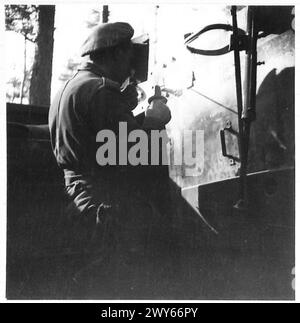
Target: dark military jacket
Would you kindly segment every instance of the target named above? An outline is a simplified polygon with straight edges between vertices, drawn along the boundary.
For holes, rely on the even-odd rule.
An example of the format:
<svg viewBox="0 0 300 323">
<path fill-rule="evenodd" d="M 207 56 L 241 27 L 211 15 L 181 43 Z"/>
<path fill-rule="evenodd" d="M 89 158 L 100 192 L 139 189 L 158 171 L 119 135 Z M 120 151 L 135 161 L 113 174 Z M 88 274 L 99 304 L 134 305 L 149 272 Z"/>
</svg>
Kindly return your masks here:
<svg viewBox="0 0 300 323">
<path fill-rule="evenodd" d="M 133 116 L 127 104 L 122 95 L 119 84 L 104 77 L 100 69 L 93 63 L 87 61 L 78 71 L 64 86 L 55 97 L 51 105 L 49 115 L 49 123 L 52 147 L 58 164 L 64 169 L 70 169 L 80 174 L 85 173 L 89 173 L 97 167 L 96 162 L 96 134 L 103 129 L 108 129 L 117 130 L 119 122 L 123 121 L 127 122 L 128 131 L 135 129 L 141 128 L 141 126 Z"/>
<path fill-rule="evenodd" d="M 73 199 L 77 209 L 81 212 L 88 209 L 93 209 L 103 201 L 111 200 L 113 194 L 117 200 L 123 198 L 124 202 L 133 191 L 148 197 L 157 191 L 161 198 L 168 175 L 168 166 L 142 166 L 118 165 L 118 156 L 116 166 L 98 166 L 96 159 L 96 153 L 100 143 L 95 142 L 98 131 L 106 129 L 112 130 L 118 139 L 119 122 L 126 122 L 128 134 L 132 129 L 142 129 L 143 118 L 134 118 L 131 109 L 120 90 L 119 84 L 104 77 L 102 73 L 97 66 L 89 62 L 79 69 L 77 73 L 66 83 L 53 100 L 49 114 L 49 123 L 52 147 L 58 164 L 64 171 L 67 194 Z M 118 141 L 116 147 L 118 150 Z"/>
</svg>

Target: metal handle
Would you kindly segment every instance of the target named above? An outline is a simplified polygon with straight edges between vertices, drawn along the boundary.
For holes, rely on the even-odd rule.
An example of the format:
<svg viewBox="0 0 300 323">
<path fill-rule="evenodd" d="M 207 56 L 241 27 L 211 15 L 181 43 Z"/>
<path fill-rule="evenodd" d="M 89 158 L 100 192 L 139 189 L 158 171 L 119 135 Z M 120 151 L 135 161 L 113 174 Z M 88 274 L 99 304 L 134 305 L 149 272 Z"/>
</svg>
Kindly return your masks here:
<svg viewBox="0 0 300 323">
<path fill-rule="evenodd" d="M 220 130 L 221 148 L 222 146 L 222 155 L 225 157 L 227 157 L 227 152 L 225 138 L 225 130 Z"/>
<path fill-rule="evenodd" d="M 225 136 L 225 133 L 226 131 L 238 137 L 239 140 L 239 135 L 232 127 L 230 123 L 228 126 L 223 129 L 220 130 L 220 138 L 221 142 L 222 154 L 223 156 L 229 158 L 233 161 L 232 164 L 234 165 L 235 162 L 240 162 L 240 158 L 229 154 L 227 152 Z"/>
<path fill-rule="evenodd" d="M 233 27 L 231 25 L 225 24 L 213 24 L 207 26 L 195 34 L 189 35 L 185 41 L 185 44 L 187 48 L 190 52 L 194 54 L 198 54 L 208 56 L 215 56 L 222 55 L 228 53 L 232 50 L 232 44 L 230 44 L 222 48 L 214 50 L 204 50 L 193 47 L 189 45 L 187 44 L 189 44 L 195 40 L 200 36 L 205 33 L 212 30 L 218 30 L 233 31 Z M 238 29 L 238 33 L 242 36 L 246 34 L 244 30 L 240 29 Z"/>
</svg>

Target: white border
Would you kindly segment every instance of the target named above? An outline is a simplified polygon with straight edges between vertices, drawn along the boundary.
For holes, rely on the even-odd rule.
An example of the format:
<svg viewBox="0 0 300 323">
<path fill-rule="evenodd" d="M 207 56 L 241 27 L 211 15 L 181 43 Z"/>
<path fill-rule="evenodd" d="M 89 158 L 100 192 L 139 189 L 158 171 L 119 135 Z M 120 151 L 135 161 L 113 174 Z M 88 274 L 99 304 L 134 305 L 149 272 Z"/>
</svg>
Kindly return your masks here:
<svg viewBox="0 0 300 323">
<path fill-rule="evenodd" d="M 28 1 L 6 1 L 2 0 L 0 10 L 0 103 L 0 174 L 5 174 L 2 178 L 0 186 L 0 279 L 0 302 L 19 303 L 59 303 L 63 302 L 78 303 L 100 303 L 100 301 L 60 301 L 55 300 L 27 301 L 7 301 L 5 297 L 6 265 L 6 191 L 7 184 L 6 181 L 6 111 L 4 87 L 4 79 L 3 74 L 5 63 L 1 53 L 4 53 L 4 4 L 28 4 Z M 300 151 L 299 147 L 300 131 L 300 111 L 297 111 L 300 95 L 299 68 L 299 55 L 300 41 L 298 31 L 300 30 L 299 25 L 298 15 L 300 11 L 296 1 L 285 1 L 281 0 L 265 1 L 254 0 L 250 1 L 226 1 L 216 0 L 212 1 L 196 0 L 159 0 L 155 1 L 149 0 L 142 0 L 143 4 L 199 4 L 246 5 L 296 5 L 296 38 L 295 42 L 296 46 L 296 83 L 295 87 L 296 91 L 295 99 L 296 145 L 296 277 L 300 277 L 300 267 L 298 254 L 299 238 L 299 224 L 297 218 L 300 206 L 300 194 L 298 188 L 300 181 L 300 174 L 297 170 Z M 101 301 L 103 304 L 112 302 L 119 303 L 130 303 L 134 302 L 141 303 L 149 303 L 153 302 L 160 303 L 218 303 L 220 302 L 231 303 L 231 301 L 161 301 L 155 300 L 139 301 L 120 301 L 114 300 L 112 301 Z M 77 4 L 82 3 L 96 4 L 99 5 L 99 1 L 85 1 L 81 0 L 65 1 L 48 1 L 41 0 L 39 1 L 31 0 L 29 4 L 52 4 L 73 3 Z M 106 0 L 102 4 L 141 4 L 141 1 L 134 0 L 120 1 Z M 300 297 L 299 279 L 296 279 L 296 300 L 299 301 Z M 236 303 L 241 303 L 245 301 L 233 301 Z"/>
<path fill-rule="evenodd" d="M 5 299 L 6 275 L 6 186 L 7 188 L 6 181 L 6 119 L 5 88 L 5 78 L 3 77 L 4 71 L 4 59 L 1 54 L 4 53 L 4 30 L 5 26 L 4 21 L 4 6 L 1 5 L 0 9 L 0 89 L 4 89 L 0 91 L 0 149 L 1 147 L 0 156 L 0 173 L 2 176 L 0 187 L 0 267 L 0 300 Z"/>
</svg>

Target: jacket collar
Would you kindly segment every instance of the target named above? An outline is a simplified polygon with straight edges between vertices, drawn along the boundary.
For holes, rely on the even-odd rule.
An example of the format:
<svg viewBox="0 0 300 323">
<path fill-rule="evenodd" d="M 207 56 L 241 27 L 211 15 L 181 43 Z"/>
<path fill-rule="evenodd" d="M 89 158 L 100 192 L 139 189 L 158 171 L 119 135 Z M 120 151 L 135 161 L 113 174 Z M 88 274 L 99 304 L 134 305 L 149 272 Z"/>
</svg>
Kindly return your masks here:
<svg viewBox="0 0 300 323">
<path fill-rule="evenodd" d="M 107 78 L 105 75 L 105 74 L 99 66 L 93 62 L 89 60 L 84 62 L 79 66 L 78 71 L 89 71 L 97 75 L 98 76 L 103 77 L 108 81 L 112 83 L 117 87 L 120 88 L 120 84 L 119 83 Z"/>
<path fill-rule="evenodd" d="M 89 71 L 101 77 L 103 77 L 105 76 L 103 71 L 102 71 L 98 65 L 91 61 L 86 61 L 82 63 L 81 63 L 78 69 L 78 71 Z"/>
</svg>

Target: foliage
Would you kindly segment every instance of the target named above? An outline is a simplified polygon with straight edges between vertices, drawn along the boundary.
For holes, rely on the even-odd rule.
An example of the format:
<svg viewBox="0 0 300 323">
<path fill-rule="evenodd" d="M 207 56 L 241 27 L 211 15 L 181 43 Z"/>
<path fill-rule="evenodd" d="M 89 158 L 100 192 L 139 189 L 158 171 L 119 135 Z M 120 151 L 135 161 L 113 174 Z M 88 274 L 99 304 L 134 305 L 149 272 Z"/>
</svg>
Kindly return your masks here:
<svg viewBox="0 0 300 323">
<path fill-rule="evenodd" d="M 29 92 L 30 77 L 32 66 L 30 66 L 28 71 L 26 66 L 27 61 L 26 48 L 26 41 L 35 42 L 36 40 L 38 28 L 38 6 L 32 5 L 5 5 L 5 23 L 7 31 L 13 31 L 20 34 L 24 37 L 25 41 L 24 46 L 24 67 L 22 80 L 16 76 L 7 81 L 7 93 L 6 97 L 9 102 L 14 102 L 15 99 L 19 99 L 22 103 L 22 98 L 28 98 Z"/>
<path fill-rule="evenodd" d="M 97 10 L 93 9 L 92 8 L 91 14 L 90 12 L 89 18 L 86 22 L 87 29 L 88 28 L 92 28 L 96 26 L 100 23 L 101 16 L 101 12 Z"/>
<path fill-rule="evenodd" d="M 14 31 L 22 34 L 26 39 L 30 41 L 35 42 L 37 34 L 38 26 L 38 6 L 34 5 L 5 5 L 5 20 L 6 30 L 10 31 Z"/>
<path fill-rule="evenodd" d="M 16 98 L 20 98 L 20 93 L 21 81 L 16 77 L 12 77 L 7 83 L 6 99 L 7 101 L 12 103 L 14 102 Z"/>
<path fill-rule="evenodd" d="M 67 63 L 65 69 L 65 71 L 59 76 L 59 80 L 61 81 L 65 81 L 71 78 L 74 73 L 77 69 L 80 64 L 81 63 L 75 62 L 75 60 L 71 58 L 70 58 Z"/>
<path fill-rule="evenodd" d="M 67 62 L 65 69 L 59 77 L 60 82 L 61 81 L 65 81 L 72 77 L 72 76 L 75 72 L 80 64 L 80 63 L 75 60 L 74 58 L 70 58 Z M 98 25 L 101 21 L 102 15 L 101 17 L 102 13 L 100 10 L 92 9 L 87 20 L 85 22 L 87 28 L 90 29 Z"/>
<path fill-rule="evenodd" d="M 22 80 L 21 80 L 16 76 L 14 76 L 9 79 L 6 84 L 7 88 L 6 93 L 6 98 L 7 102 L 11 102 L 12 103 L 17 102 L 14 100 L 18 99 L 17 103 L 18 102 L 19 102 L 21 98 L 21 92 Z M 31 71 L 32 70 L 27 70 L 25 75 L 24 82 L 24 86 L 22 95 L 25 100 L 25 102 L 28 102 L 30 81 Z"/>
</svg>

